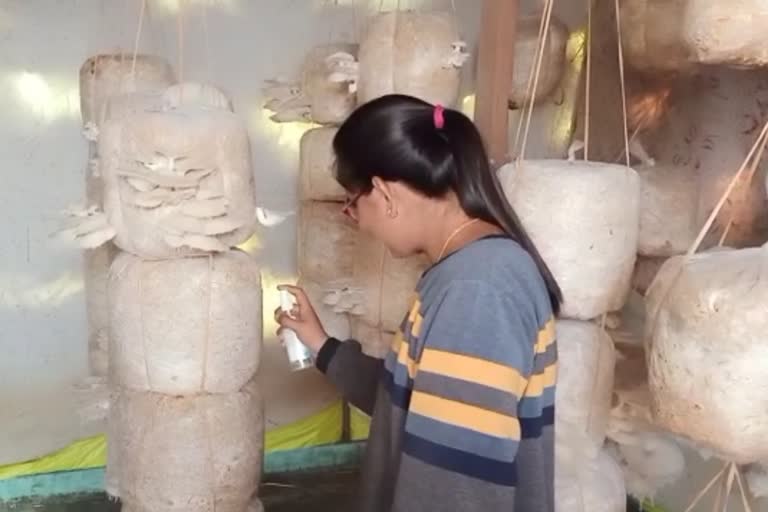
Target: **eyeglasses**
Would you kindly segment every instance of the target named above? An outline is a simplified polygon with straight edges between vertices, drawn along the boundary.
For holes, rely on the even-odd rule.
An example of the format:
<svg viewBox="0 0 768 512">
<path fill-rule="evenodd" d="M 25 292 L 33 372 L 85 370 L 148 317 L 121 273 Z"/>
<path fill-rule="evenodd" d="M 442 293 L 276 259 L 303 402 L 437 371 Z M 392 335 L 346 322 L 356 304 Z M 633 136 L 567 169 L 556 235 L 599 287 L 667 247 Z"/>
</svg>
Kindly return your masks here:
<svg viewBox="0 0 768 512">
<path fill-rule="evenodd" d="M 356 222 L 357 220 L 356 206 L 359 199 L 363 194 L 361 191 L 353 196 L 348 198 L 345 202 L 342 208 L 342 212 Z"/>
</svg>

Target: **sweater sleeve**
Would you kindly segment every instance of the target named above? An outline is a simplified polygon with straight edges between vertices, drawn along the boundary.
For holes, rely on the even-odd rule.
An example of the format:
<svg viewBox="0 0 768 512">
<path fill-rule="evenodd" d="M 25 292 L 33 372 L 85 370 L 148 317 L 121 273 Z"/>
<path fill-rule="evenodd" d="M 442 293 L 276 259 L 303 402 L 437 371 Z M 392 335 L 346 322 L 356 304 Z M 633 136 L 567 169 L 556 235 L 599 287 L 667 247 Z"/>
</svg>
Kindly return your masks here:
<svg viewBox="0 0 768 512">
<path fill-rule="evenodd" d="M 551 450 L 538 450 L 542 428 L 553 423 L 554 411 L 546 408 L 547 401 L 553 402 L 556 363 L 535 357 L 554 342 L 554 326 L 551 321 L 539 322 L 534 302 L 522 294 L 501 295 L 488 283 L 476 281 L 457 281 L 449 285 L 437 303 L 416 321 L 417 332 L 411 332 L 419 348 L 414 367 L 413 387 L 406 420 L 401 464 L 396 486 L 394 510 L 398 512 L 417 510 L 460 510 L 465 511 L 516 510 L 516 493 L 521 493 L 519 472 L 549 475 L 553 463 Z M 548 511 L 546 504 L 552 502 L 552 482 L 541 482 L 524 492 L 540 494 L 533 498 L 543 506 L 535 510 Z M 519 469 L 522 444 L 526 452 L 525 468 Z M 547 471 L 538 471 L 537 464 L 550 466 Z"/>
<path fill-rule="evenodd" d="M 363 354 L 360 343 L 353 340 L 341 341 L 334 338 L 329 338 L 318 353 L 316 363 L 317 368 L 324 373 L 350 403 L 367 414 L 372 415 L 375 404 L 377 390 L 383 365 L 382 360 Z"/>
</svg>

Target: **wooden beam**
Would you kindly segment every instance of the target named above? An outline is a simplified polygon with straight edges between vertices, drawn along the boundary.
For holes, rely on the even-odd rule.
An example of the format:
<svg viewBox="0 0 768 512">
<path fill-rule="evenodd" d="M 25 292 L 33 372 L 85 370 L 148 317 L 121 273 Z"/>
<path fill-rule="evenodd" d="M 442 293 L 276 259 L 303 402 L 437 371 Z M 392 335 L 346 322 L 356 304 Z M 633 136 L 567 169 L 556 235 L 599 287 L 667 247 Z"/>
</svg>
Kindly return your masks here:
<svg viewBox="0 0 768 512">
<path fill-rule="evenodd" d="M 493 166 L 497 167 L 506 162 L 509 156 L 508 109 L 509 89 L 512 77 L 514 46 L 516 38 L 519 0 L 483 0 L 480 34 L 478 53 L 475 121 L 484 139 Z"/>
</svg>

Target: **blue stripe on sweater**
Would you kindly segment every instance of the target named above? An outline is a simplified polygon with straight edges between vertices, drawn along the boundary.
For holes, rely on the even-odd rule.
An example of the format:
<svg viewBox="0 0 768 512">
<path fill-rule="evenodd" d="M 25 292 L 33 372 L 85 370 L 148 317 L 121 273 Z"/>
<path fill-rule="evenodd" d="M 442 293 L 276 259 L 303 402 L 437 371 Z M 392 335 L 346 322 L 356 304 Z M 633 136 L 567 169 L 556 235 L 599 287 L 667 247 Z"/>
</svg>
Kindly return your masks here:
<svg viewBox="0 0 768 512">
<path fill-rule="evenodd" d="M 392 404 L 395 406 L 405 410 L 409 410 L 411 398 L 412 389 L 400 385 L 395 382 L 392 373 L 386 369 L 382 372 L 383 376 L 383 384 L 390 397 Z"/>
<path fill-rule="evenodd" d="M 554 425 L 555 415 L 555 406 L 551 406 L 543 409 L 541 416 L 532 418 L 519 418 L 521 430 L 521 439 L 529 439 L 541 437 L 542 431 L 546 427 Z"/>
<path fill-rule="evenodd" d="M 529 397 L 524 397 L 519 401 L 518 410 L 518 415 L 521 419 L 526 418 L 536 418 L 542 415 L 543 411 L 545 408 L 554 406 L 556 389 L 553 385 L 545 389 L 541 396 Z"/>
<path fill-rule="evenodd" d="M 491 459 L 478 455 L 438 444 L 405 431 L 404 437 L 403 452 L 408 455 L 428 464 L 453 472 L 502 486 L 513 487 L 517 485 L 518 476 L 516 462 L 505 462 Z"/>
<path fill-rule="evenodd" d="M 502 438 L 467 429 L 459 426 L 436 421 L 409 410 L 405 428 L 408 433 L 421 438 L 426 438 L 442 446 L 450 446 L 459 451 L 472 453 L 493 460 L 505 462 L 513 462 L 517 455 L 519 444 L 517 440 L 509 438 Z"/>
</svg>

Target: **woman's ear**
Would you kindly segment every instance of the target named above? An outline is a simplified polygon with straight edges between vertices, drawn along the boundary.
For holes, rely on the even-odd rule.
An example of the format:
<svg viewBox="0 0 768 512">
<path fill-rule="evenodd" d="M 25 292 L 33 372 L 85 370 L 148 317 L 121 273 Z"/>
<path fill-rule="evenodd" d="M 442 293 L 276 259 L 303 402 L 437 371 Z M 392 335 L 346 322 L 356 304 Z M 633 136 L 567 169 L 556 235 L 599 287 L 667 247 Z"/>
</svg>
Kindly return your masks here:
<svg viewBox="0 0 768 512">
<path fill-rule="evenodd" d="M 374 189 L 378 190 L 384 202 L 387 216 L 394 218 L 398 213 L 397 208 L 396 191 L 392 184 L 374 175 L 372 182 Z"/>
</svg>

